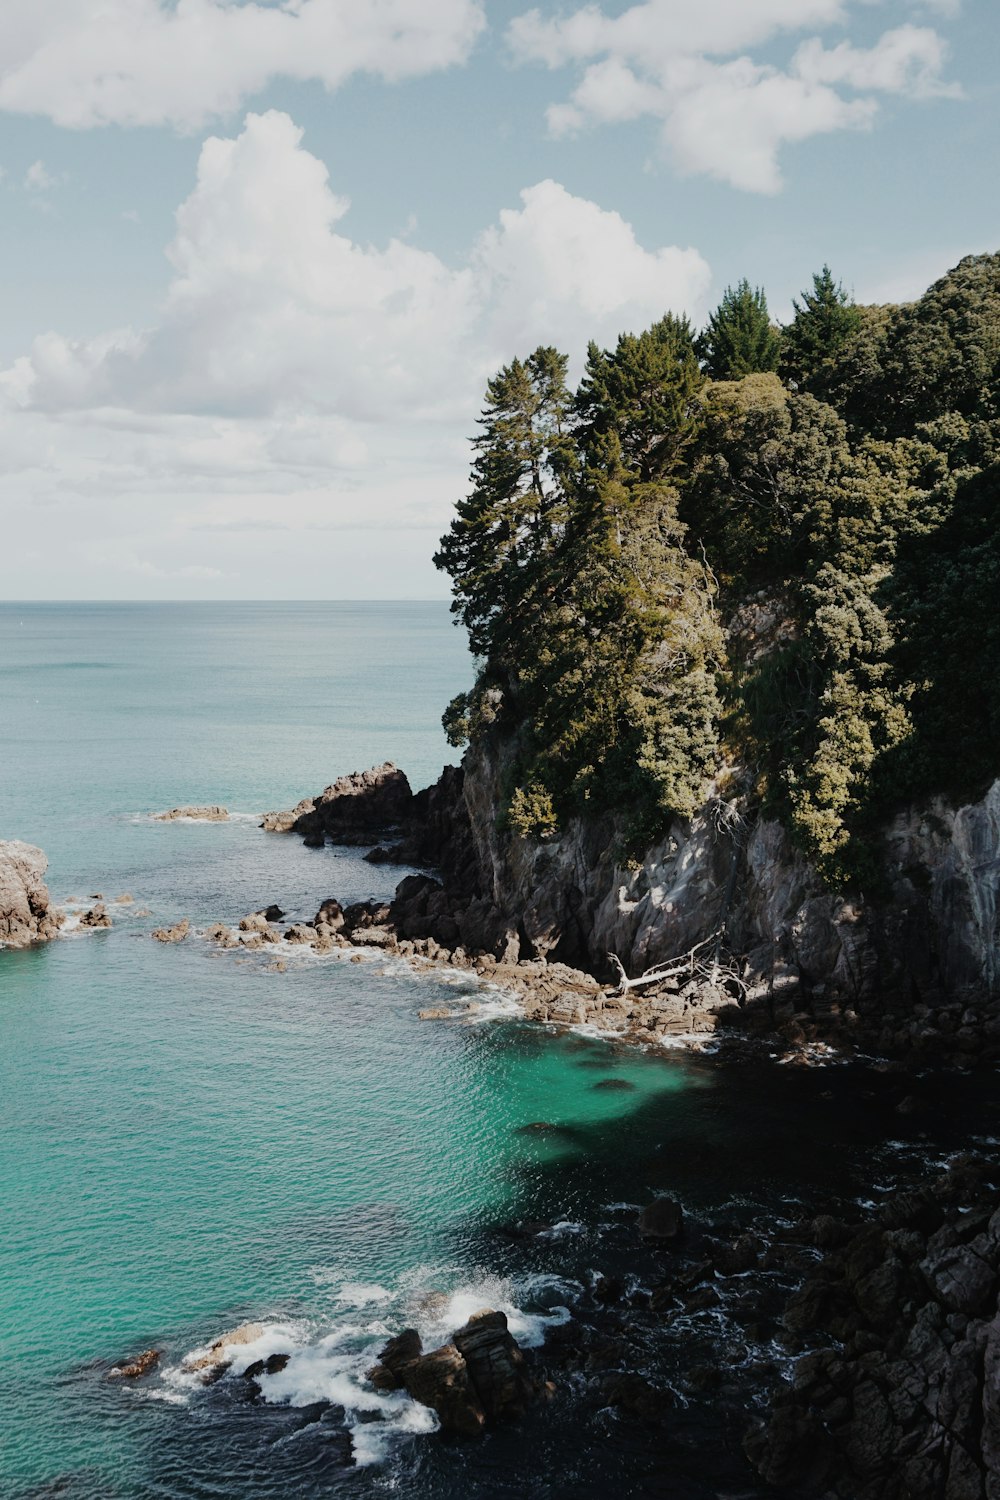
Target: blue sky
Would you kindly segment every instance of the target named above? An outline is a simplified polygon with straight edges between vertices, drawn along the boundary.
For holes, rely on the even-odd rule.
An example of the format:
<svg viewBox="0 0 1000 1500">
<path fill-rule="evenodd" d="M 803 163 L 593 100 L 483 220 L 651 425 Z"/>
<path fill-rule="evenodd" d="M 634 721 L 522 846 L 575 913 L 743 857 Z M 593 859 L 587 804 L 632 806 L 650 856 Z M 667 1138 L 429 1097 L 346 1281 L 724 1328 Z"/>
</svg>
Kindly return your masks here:
<svg viewBox="0 0 1000 1500">
<path fill-rule="evenodd" d="M 777 315 L 825 260 L 862 301 L 911 298 L 964 253 L 1000 247 L 996 186 L 1000 6 L 985 0 L 650 0 L 565 7 L 471 0 L 296 0 L 256 5 L 210 0 L 7 0 L 0 49 L 0 188 L 5 266 L 0 323 L 2 597 L 431 597 L 447 592 L 429 557 L 465 482 L 470 436 L 487 374 L 512 355 L 555 341 L 577 365 L 589 336 L 606 342 L 673 309 L 701 320 L 727 284 L 744 275 L 764 285 Z"/>
</svg>

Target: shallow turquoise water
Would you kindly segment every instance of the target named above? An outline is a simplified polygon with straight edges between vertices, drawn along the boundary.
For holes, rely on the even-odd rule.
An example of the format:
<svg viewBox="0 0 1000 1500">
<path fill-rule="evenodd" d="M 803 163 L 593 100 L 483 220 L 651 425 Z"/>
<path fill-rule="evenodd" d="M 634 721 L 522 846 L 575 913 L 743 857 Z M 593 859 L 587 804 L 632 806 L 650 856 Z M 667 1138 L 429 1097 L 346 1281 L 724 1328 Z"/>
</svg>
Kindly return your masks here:
<svg viewBox="0 0 1000 1500">
<path fill-rule="evenodd" d="M 15 1493 L 59 1480 L 72 1495 L 279 1494 L 351 1486 L 374 1492 L 397 1472 L 408 1429 L 426 1424 L 426 1413 L 391 1401 L 372 1408 L 358 1378 L 383 1333 L 415 1318 L 431 1334 L 484 1302 L 507 1305 L 523 1338 L 538 1340 L 579 1290 L 573 1277 L 519 1264 L 483 1231 L 534 1206 L 573 1227 L 582 1210 L 580 1186 L 552 1195 L 552 1169 L 582 1150 L 571 1130 L 612 1124 L 696 1081 L 682 1066 L 584 1044 L 583 1051 L 509 1021 L 430 1025 L 416 1011 L 454 993 L 454 985 L 395 966 L 290 955 L 286 973 L 193 939 L 175 948 L 150 942 L 151 926 L 188 915 L 197 926 L 277 901 L 293 916 L 309 916 L 326 894 L 348 899 L 389 892 L 401 872 L 365 865 L 353 850 L 306 851 L 298 839 L 264 835 L 250 814 L 291 803 L 339 774 L 391 756 L 424 784 L 448 754 L 437 724 L 441 705 L 468 681 L 471 666 L 444 607 L 430 605 L 0 606 L 0 832 L 44 846 L 54 898 L 135 895 L 134 906 L 113 906 L 114 930 L 73 936 L 30 952 L 0 954 L 0 1178 L 4 1364 L 18 1371 L 0 1445 L 0 1482 Z M 184 1354 L 246 1319 L 287 1322 L 296 1349 L 285 1410 L 323 1395 L 347 1408 L 329 1475 L 262 1462 L 229 1410 L 220 1416 L 180 1370 Z M 152 823 L 148 812 L 187 801 L 219 801 L 249 816 L 223 825 Z M 149 1345 L 164 1349 L 163 1374 L 140 1388 L 107 1381 L 108 1365 Z M 634 1085 L 629 1093 L 594 1089 L 612 1074 Z M 570 1130 L 522 1131 L 538 1121 Z"/>
<path fill-rule="evenodd" d="M 473 1022 L 420 1022 L 418 1009 L 460 997 L 469 976 L 418 975 L 401 964 L 287 953 L 287 972 L 274 972 L 270 957 L 217 952 L 195 936 L 177 947 L 151 942 L 152 927 L 187 915 L 196 928 L 276 901 L 293 917 L 310 917 L 322 899 L 388 895 L 402 871 L 365 864 L 355 849 L 306 850 L 297 838 L 263 834 L 254 815 L 319 789 L 335 776 L 392 757 L 423 785 L 450 755 L 438 725 L 441 708 L 472 676 L 461 637 L 439 605 L 0 605 L 0 837 L 23 837 L 47 850 L 54 898 L 135 895 L 133 905 L 111 905 L 115 928 L 0 957 L 0 1356 L 6 1377 L 0 1437 L 0 1494 L 22 1500 L 294 1500 L 317 1496 L 601 1500 L 610 1493 L 706 1500 L 721 1493 L 758 1494 L 739 1457 L 739 1431 L 721 1431 L 709 1398 L 683 1416 L 685 1439 L 667 1447 L 563 1392 L 548 1416 L 466 1450 L 431 1436 L 431 1416 L 402 1397 L 377 1397 L 362 1378 L 385 1335 L 411 1323 L 438 1340 L 482 1305 L 505 1307 L 520 1341 L 537 1345 L 568 1316 L 596 1270 L 629 1275 L 638 1263 L 633 1206 L 664 1190 L 681 1196 L 690 1222 L 723 1233 L 888 1182 L 899 1152 L 965 1144 L 972 1130 L 968 1087 L 933 1114 L 935 1137 L 897 1114 L 878 1077 L 842 1067 L 813 1074 L 705 1058 L 617 1050 L 593 1037 L 554 1034 L 518 1022 L 493 995 L 475 993 L 484 1008 Z M 254 1352 L 292 1351 L 287 1370 L 264 1381 L 266 1400 L 250 1405 L 237 1378 L 206 1388 L 183 1369 L 185 1356 L 246 1320 L 266 1326 Z M 643 1351 L 660 1374 L 682 1369 L 693 1340 L 727 1354 L 725 1316 L 711 1309 Z M 227 824 L 154 823 L 149 812 L 181 803 L 217 801 L 242 815 Z M 114 1363 L 151 1346 L 163 1350 L 159 1373 L 136 1385 L 107 1379 Z M 509 1228 L 527 1219 L 552 1226 L 526 1239 Z"/>
</svg>

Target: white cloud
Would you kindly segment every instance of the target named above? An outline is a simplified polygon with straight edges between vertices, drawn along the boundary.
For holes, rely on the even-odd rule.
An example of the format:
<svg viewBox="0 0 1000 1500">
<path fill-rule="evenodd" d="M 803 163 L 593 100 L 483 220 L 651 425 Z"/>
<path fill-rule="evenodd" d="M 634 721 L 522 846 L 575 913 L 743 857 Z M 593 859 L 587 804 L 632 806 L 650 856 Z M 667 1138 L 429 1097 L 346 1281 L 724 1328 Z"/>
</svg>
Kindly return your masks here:
<svg viewBox="0 0 1000 1500">
<path fill-rule="evenodd" d="M 44 192 L 57 185 L 57 180 L 48 170 L 43 161 L 39 159 L 32 163 L 25 173 L 24 186 L 26 190 L 34 192 Z"/>
<path fill-rule="evenodd" d="M 590 125 L 605 125 L 648 117 L 658 122 L 661 144 L 680 172 L 706 174 L 746 190 L 773 193 L 781 188 L 779 157 L 782 146 L 831 131 L 871 127 L 879 110 L 879 94 L 926 99 L 960 92 L 941 77 L 948 49 L 932 28 L 909 24 L 887 31 L 868 49 L 843 41 L 828 48 L 818 36 L 801 43 L 786 70 L 757 60 L 744 52 L 784 33 L 845 23 L 850 17 L 847 0 L 764 0 L 752 5 L 742 0 L 647 0 L 611 17 L 594 5 L 551 19 L 534 10 L 514 19 L 507 36 L 516 62 L 539 62 L 552 69 L 574 66 L 581 74 L 568 99 L 551 104 L 546 114 L 550 131 L 556 137 L 575 133 Z"/>
<path fill-rule="evenodd" d="M 172 273 L 157 321 L 146 330 L 118 329 L 84 341 L 47 331 L 0 376 L 0 506 L 12 560 L 45 513 L 50 565 L 58 558 L 95 570 L 107 593 L 119 593 L 147 560 L 160 577 L 198 582 L 187 566 L 221 568 L 220 586 L 239 592 L 242 569 L 284 578 L 284 594 L 299 587 L 301 567 L 333 569 L 309 585 L 318 592 L 381 593 L 371 575 L 390 552 L 398 571 L 416 551 L 425 558 L 465 485 L 471 434 L 486 377 L 502 363 L 542 342 L 554 342 L 581 361 L 590 336 L 609 343 L 624 328 L 642 328 L 670 309 L 702 316 L 709 291 L 710 270 L 697 251 L 669 246 L 646 250 L 624 218 L 547 180 L 527 189 L 478 238 L 466 264 L 451 267 L 437 256 L 396 238 L 383 247 L 358 244 L 345 231 L 350 205 L 332 190 L 325 165 L 302 146 L 301 132 L 285 114 L 249 115 L 237 137 L 204 141 L 194 190 L 177 211 L 176 234 L 168 250 Z M 361 527 L 380 531 L 379 545 L 367 555 L 355 535 Z M 416 528 L 431 532 L 421 545 L 398 540 Z M 425 563 L 421 591 L 440 586 Z M 0 591 L 18 589 L 0 564 Z M 401 574 L 388 591 L 408 593 Z"/>
<path fill-rule="evenodd" d="M 391 81 L 463 63 L 485 24 L 481 0 L 281 0 L 276 4 L 214 0 L 69 0 L 4 0 L 4 23 L 0 35 L 0 109 L 27 114 L 41 114 L 66 127 L 169 124 L 188 130 L 233 110 L 273 79 L 316 80 L 333 90 L 355 73 L 369 72 Z"/>
</svg>

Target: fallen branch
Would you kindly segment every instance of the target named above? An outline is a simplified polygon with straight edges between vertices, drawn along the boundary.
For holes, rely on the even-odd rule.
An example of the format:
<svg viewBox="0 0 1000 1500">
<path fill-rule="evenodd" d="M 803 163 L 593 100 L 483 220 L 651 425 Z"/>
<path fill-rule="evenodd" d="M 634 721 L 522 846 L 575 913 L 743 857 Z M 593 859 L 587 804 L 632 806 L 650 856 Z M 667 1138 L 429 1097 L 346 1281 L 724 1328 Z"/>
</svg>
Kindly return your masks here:
<svg viewBox="0 0 1000 1500">
<path fill-rule="evenodd" d="M 607 993 L 613 997 L 622 997 L 631 991 L 676 978 L 700 981 L 713 986 L 735 985 L 741 999 L 745 997 L 746 987 L 735 962 L 721 962 L 718 957 L 718 944 L 721 939 L 721 932 L 713 932 L 685 954 L 651 967 L 639 976 L 629 979 L 623 964 L 616 954 L 609 952 L 606 957 L 618 973 L 618 985 Z M 699 958 L 699 953 L 716 944 L 716 957 L 707 962 Z"/>
</svg>

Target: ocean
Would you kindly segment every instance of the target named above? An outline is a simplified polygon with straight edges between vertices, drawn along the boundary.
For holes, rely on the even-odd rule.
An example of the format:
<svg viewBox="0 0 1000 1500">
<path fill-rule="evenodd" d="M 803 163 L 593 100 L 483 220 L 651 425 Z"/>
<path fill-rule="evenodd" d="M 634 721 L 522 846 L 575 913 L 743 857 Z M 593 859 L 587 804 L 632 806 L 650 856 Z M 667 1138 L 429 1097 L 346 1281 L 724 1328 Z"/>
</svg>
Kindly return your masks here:
<svg viewBox="0 0 1000 1500">
<path fill-rule="evenodd" d="M 364 1376 L 386 1336 L 415 1325 L 430 1345 L 483 1306 L 505 1309 L 517 1339 L 541 1353 L 587 1302 L 596 1274 L 618 1269 L 641 1298 L 657 1268 L 635 1250 L 634 1210 L 658 1191 L 678 1194 L 691 1218 L 742 1227 L 889 1184 L 908 1153 L 946 1152 L 965 1127 L 957 1116 L 935 1136 L 888 1116 L 878 1093 L 848 1069 L 763 1069 L 706 1055 L 621 1049 L 595 1036 L 562 1034 L 521 1023 L 512 1004 L 462 973 L 417 973 L 399 960 L 289 953 L 242 954 L 214 949 L 196 931 L 276 902 L 294 919 L 310 918 L 323 898 L 386 897 L 405 870 L 367 865 L 356 848 L 306 849 L 297 837 L 264 834 L 258 817 L 318 791 L 337 775 L 393 758 L 419 788 L 453 757 L 439 728 L 442 707 L 471 680 L 472 662 L 442 603 L 0 604 L 0 838 L 23 838 L 47 851 L 52 898 L 76 911 L 102 895 L 115 925 L 0 957 L 0 1355 L 6 1379 L 0 1438 L 0 1494 L 78 1500 L 243 1500 L 314 1496 L 708 1496 L 758 1493 L 733 1433 L 677 1384 L 685 1349 L 732 1359 L 783 1358 L 777 1347 L 736 1347 L 723 1302 L 631 1352 L 677 1391 L 676 1437 L 667 1446 L 593 1399 L 581 1374 L 525 1425 L 472 1446 L 442 1440 L 432 1413 L 401 1394 L 375 1392 Z M 245 1321 L 265 1327 L 244 1361 L 281 1349 L 293 1356 L 256 1401 L 239 1372 L 209 1387 L 185 1369 L 185 1358 Z M 216 802 L 231 809 L 229 823 L 155 822 L 152 813 L 180 804 Z M 115 1365 L 150 1347 L 163 1351 L 157 1372 L 138 1382 L 108 1378 Z M 418 1011 L 467 995 L 481 1005 L 469 1021 L 420 1021 Z M 150 941 L 151 929 L 188 917 L 196 933 L 176 947 Z"/>
</svg>

